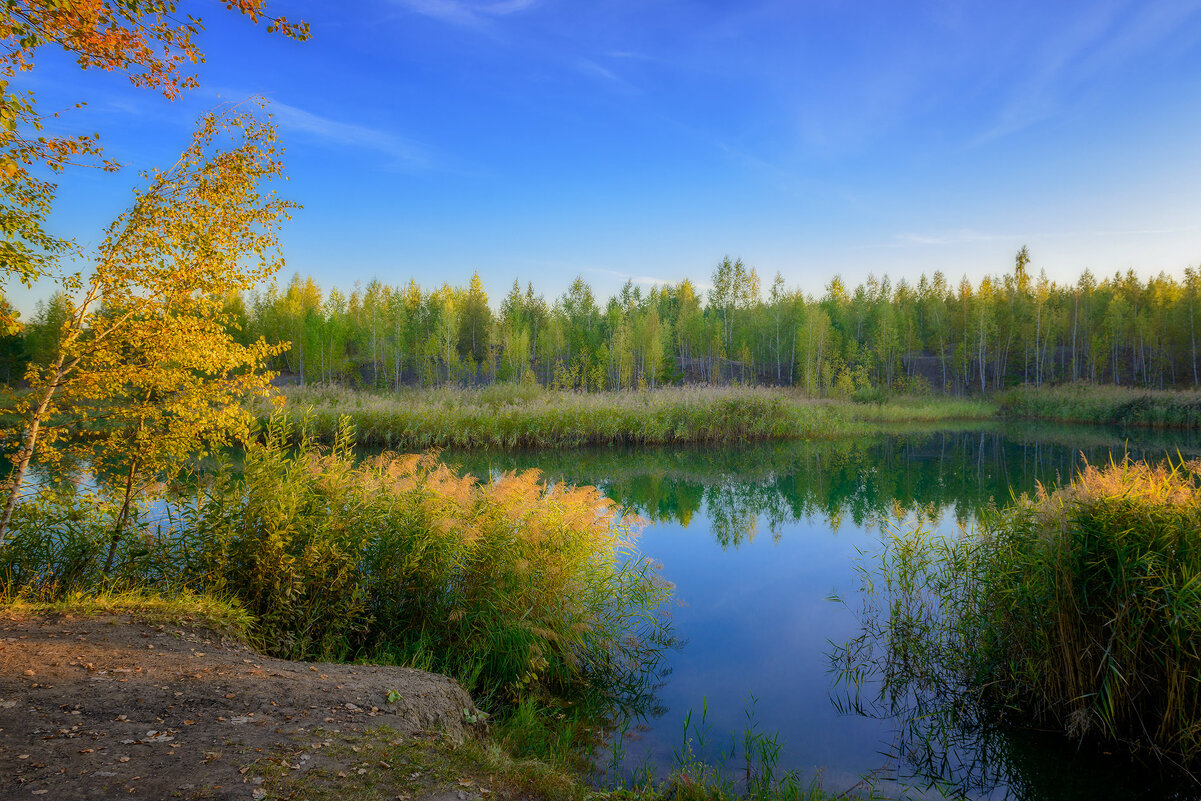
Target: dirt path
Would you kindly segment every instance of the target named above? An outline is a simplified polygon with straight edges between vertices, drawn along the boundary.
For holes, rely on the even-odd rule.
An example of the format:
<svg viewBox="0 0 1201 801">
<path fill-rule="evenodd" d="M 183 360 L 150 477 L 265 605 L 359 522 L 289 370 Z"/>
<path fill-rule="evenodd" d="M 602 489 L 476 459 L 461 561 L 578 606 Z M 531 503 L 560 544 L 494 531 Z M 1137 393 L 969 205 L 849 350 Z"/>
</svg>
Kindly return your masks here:
<svg viewBox="0 0 1201 801">
<path fill-rule="evenodd" d="M 306 744 L 287 770 L 298 775 L 318 768 L 339 775 L 344 772 L 332 757 L 331 740 L 383 729 L 401 734 L 440 731 L 453 739 L 465 736 L 465 720 L 477 712 L 465 690 L 446 677 L 410 669 L 280 661 L 266 657 L 203 628 L 144 624 L 122 616 L 62 616 L 0 618 L 0 799 L 253 799 L 265 796 L 261 777 L 246 767 L 279 751 L 281 744 Z"/>
</svg>

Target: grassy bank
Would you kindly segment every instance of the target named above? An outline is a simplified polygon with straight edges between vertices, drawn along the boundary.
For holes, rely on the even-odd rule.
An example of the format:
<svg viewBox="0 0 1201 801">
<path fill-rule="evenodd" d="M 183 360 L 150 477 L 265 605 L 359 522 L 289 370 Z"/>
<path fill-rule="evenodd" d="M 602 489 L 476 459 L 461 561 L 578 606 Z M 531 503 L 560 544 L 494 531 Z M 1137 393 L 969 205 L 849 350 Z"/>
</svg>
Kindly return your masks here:
<svg viewBox="0 0 1201 801">
<path fill-rule="evenodd" d="M 525 702 L 547 705 L 603 704 L 636 696 L 670 635 L 661 609 L 671 591 L 633 550 L 630 525 L 595 488 L 547 487 L 532 471 L 485 484 L 456 473 L 432 458 L 382 456 L 357 464 L 348 433 L 331 449 L 285 446 L 293 437 L 283 428 L 271 427 L 264 443 L 248 448 L 241 474 L 222 470 L 177 504 L 167 519 L 155 519 L 143 508 L 131 535 L 119 542 L 111 571 L 104 568 L 115 511 L 109 501 L 66 485 L 18 506 L 10 542 L 0 549 L 0 598 L 50 602 L 75 595 L 143 591 L 166 598 L 189 593 L 227 598 L 253 620 L 248 635 L 270 654 L 289 658 L 366 659 L 423 667 L 457 676 L 482 702 L 505 706 Z"/>
<path fill-rule="evenodd" d="M 1001 399 L 1000 414 L 1007 418 L 1077 423 L 1156 428 L 1201 428 L 1201 392 L 1169 390 L 1160 391 L 1079 383 L 1050 387 L 1020 387 L 1007 392 Z"/>
<path fill-rule="evenodd" d="M 1089 467 L 1064 489 L 1023 498 L 981 521 L 978 537 L 947 539 L 919 530 L 898 533 L 866 580 L 878 595 L 871 603 L 865 636 L 849 644 L 839 657 L 856 683 L 863 681 L 865 668 L 879 671 L 895 695 L 959 698 L 984 710 L 982 717 L 1047 726 L 1073 739 L 1111 748 L 1117 745 L 1177 766 L 1194 767 L 1201 762 L 1201 509 L 1201 462 L 1161 467 L 1129 462 L 1100 469 Z"/>
<path fill-rule="evenodd" d="M 290 388 L 285 392 L 286 408 L 323 441 L 333 441 L 343 416 L 350 418 L 362 445 L 419 450 L 434 447 L 541 447 L 601 444 L 659 444 L 831 437 L 864 433 L 886 426 L 990 419 L 996 410 L 989 402 L 938 398 L 907 398 L 876 404 L 812 400 L 789 390 L 729 387 L 666 388 L 649 392 L 580 393 L 545 390 L 535 386 L 498 385 L 479 390 L 408 390 L 397 393 L 378 394 L 328 387 Z M 259 412 L 264 419 L 272 412 L 265 406 Z"/>
<path fill-rule="evenodd" d="M 25 695 L 30 682 L 9 676 L 3 695 L 24 707 L 80 699 L 71 709 L 78 729 L 106 728 L 88 738 L 86 750 L 70 744 L 46 747 L 4 779 L 3 792 L 78 798 L 82 786 L 112 796 L 138 792 L 156 797 L 227 795 L 219 790 L 245 783 L 244 797 L 271 799 L 380 799 L 445 797 L 534 799 L 538 801 L 657 801 L 661 799 L 818 801 L 827 798 L 815 784 L 778 769 L 778 744 L 753 730 L 745 733 L 727 771 L 693 758 L 690 744 L 703 737 L 707 727 L 697 725 L 666 776 L 593 781 L 554 750 L 532 757 L 529 739 L 539 731 L 554 729 L 559 716 L 546 715 L 531 723 L 516 715 L 490 726 L 466 716 L 475 705 L 459 708 L 466 696 L 435 677 L 415 677 L 411 671 L 269 659 L 246 648 L 245 626 L 253 624 L 236 605 L 208 596 L 183 593 L 172 597 L 143 591 L 94 595 L 73 594 L 50 602 L 11 601 L 0 606 L 0 623 L 7 642 L 24 642 L 19 669 L 39 678 Z M 166 749 L 126 749 L 125 728 L 144 729 L 137 719 L 155 720 L 168 733 Z M 29 715 L 0 732 L 4 753 L 33 750 L 25 740 L 38 718 Z M 259 719 L 257 728 L 229 731 L 233 711 Z M 221 676 L 220 685 L 195 685 L 195 672 Z M 347 711 L 347 697 L 379 705 Z M 78 778 L 93 771 L 100 782 L 85 786 Z M 118 665 L 123 680 L 104 679 Z M 157 777 L 143 781 L 150 773 L 170 774 L 165 783 Z"/>
<path fill-rule="evenodd" d="M 682 754 L 664 777 L 597 785 L 579 772 L 542 759 L 518 755 L 502 733 L 455 745 L 435 736 L 399 740 L 391 729 L 382 728 L 349 736 L 318 730 L 304 739 L 325 738 L 329 744 L 320 749 L 323 757 L 341 758 L 359 768 L 351 771 L 311 770 L 300 773 L 288 768 L 313 752 L 307 742 L 283 743 L 273 754 L 258 759 L 248 767 L 247 774 L 262 779 L 263 799 L 333 801 L 350 797 L 367 801 L 392 801 L 399 798 L 439 797 L 442 786 L 461 792 L 469 799 L 518 798 L 539 801 L 827 801 L 878 798 L 866 787 L 863 792 L 831 794 L 823 790 L 819 781 L 803 781 L 793 772 L 776 772 L 775 741 L 751 742 L 754 751 L 745 762 L 731 767 L 704 763 Z"/>
</svg>

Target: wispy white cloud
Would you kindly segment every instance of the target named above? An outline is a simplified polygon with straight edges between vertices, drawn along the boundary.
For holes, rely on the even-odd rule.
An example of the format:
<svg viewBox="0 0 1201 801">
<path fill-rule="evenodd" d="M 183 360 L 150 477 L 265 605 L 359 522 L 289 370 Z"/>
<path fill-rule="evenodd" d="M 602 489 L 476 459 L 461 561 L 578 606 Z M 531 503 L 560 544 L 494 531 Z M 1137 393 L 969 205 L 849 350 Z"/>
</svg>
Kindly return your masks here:
<svg viewBox="0 0 1201 801">
<path fill-rule="evenodd" d="M 489 20 L 522 13 L 536 6 L 541 0 L 494 0 L 490 2 L 481 2 L 469 0 L 395 0 L 401 5 L 417 13 L 451 24 L 472 27 L 480 26 Z"/>
<path fill-rule="evenodd" d="M 608 91 L 626 95 L 639 94 L 641 90 L 616 71 L 593 59 L 585 57 L 577 57 L 569 64 L 579 73 L 598 82 Z"/>
<path fill-rule="evenodd" d="M 975 139 L 977 144 L 1012 134 L 1056 116 L 1091 82 L 1118 69 L 1136 57 L 1162 46 L 1173 36 L 1190 27 L 1201 9 L 1201 0 L 1189 0 L 1157 4 L 1112 0 L 1089 7 L 1086 13 L 1032 50 L 1026 61 L 1027 73 L 1015 86 L 990 127 Z"/>
<path fill-rule="evenodd" d="M 396 162 L 395 166 L 406 169 L 427 169 L 431 167 L 431 158 L 424 148 L 413 142 L 389 132 L 358 124 L 341 122 L 274 100 L 269 109 L 281 129 L 305 133 L 322 140 L 343 146 L 374 150 L 390 157 Z"/>
<path fill-rule="evenodd" d="M 597 62 L 587 58 L 581 58 L 576 61 L 576 68 L 585 74 L 605 79 L 605 80 L 618 83 L 624 83 L 622 79 L 612 71 Z"/>
</svg>

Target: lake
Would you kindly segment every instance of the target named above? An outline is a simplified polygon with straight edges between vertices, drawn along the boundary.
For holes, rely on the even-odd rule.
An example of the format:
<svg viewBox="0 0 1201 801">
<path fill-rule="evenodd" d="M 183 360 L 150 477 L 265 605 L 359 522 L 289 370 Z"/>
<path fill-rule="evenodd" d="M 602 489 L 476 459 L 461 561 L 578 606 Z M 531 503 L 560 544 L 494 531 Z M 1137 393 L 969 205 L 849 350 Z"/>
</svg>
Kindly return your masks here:
<svg viewBox="0 0 1201 801">
<path fill-rule="evenodd" d="M 622 740 L 624 765 L 661 770 L 685 744 L 684 722 L 691 719 L 691 748 L 711 760 L 730 749 L 731 734 L 740 742 L 751 718 L 761 731 L 779 733 L 781 767 L 819 775 L 826 790 L 848 791 L 868 776 L 886 795 L 919 798 L 957 797 L 1065 801 L 1071 799 L 1201 797 L 1192 787 L 1168 786 L 1149 770 L 1103 754 L 1080 752 L 1051 735 L 1001 729 L 954 735 L 952 744 L 910 737 L 912 722 L 887 713 L 861 714 L 847 710 L 848 694 L 831 664 L 832 647 L 859 634 L 857 560 L 879 551 L 886 525 L 915 525 L 919 515 L 937 530 L 952 534 L 971 526 L 980 509 L 1018 494 L 1065 483 L 1086 459 L 1097 465 L 1123 456 L 1152 459 L 1201 454 L 1201 441 L 1195 435 L 1133 434 L 1090 428 L 1024 426 L 812 442 L 630 449 L 615 448 L 513 453 L 444 453 L 444 459 L 484 477 L 508 470 L 540 469 L 550 481 L 597 485 L 620 506 L 648 521 L 638 542 L 640 552 L 662 563 L 662 575 L 676 586 L 674 625 L 681 647 L 667 653 L 657 713 L 637 722 Z"/>
</svg>

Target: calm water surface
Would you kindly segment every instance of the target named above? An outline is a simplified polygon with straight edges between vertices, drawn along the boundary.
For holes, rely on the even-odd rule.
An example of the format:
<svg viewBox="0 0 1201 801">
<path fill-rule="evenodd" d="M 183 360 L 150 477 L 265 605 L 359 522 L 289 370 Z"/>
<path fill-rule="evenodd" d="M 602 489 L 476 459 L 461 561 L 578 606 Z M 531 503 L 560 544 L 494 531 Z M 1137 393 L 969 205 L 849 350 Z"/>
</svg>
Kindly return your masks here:
<svg viewBox="0 0 1201 801">
<path fill-rule="evenodd" d="M 667 655 L 668 674 L 657 693 L 662 712 L 646 720 L 625 740 L 626 765 L 667 766 L 684 741 L 684 722 L 690 711 L 695 724 L 705 708 L 707 757 L 729 749 L 731 732 L 740 740 L 752 712 L 761 730 L 780 733 L 782 767 L 820 774 L 827 790 L 846 790 L 870 774 L 882 790 L 912 798 L 1067 799 L 1201 797 L 1201 792 L 1167 788 L 1146 769 L 1076 751 L 1050 736 L 1000 730 L 968 737 L 953 747 L 912 742 L 903 719 L 841 712 L 830 659 L 831 645 L 858 635 L 856 558 L 879 551 L 882 527 L 899 518 L 911 522 L 918 507 L 938 530 L 953 533 L 971 525 L 982 506 L 1068 480 L 1085 459 L 1097 465 L 1124 454 L 1150 459 L 1201 454 L 1201 442 L 1193 435 L 1128 435 L 1096 429 L 1024 428 L 904 435 L 820 443 L 777 443 L 731 447 L 579 450 L 531 453 L 446 453 L 445 458 L 482 476 L 506 470 L 538 468 L 551 480 L 599 485 L 617 504 L 649 521 L 639 541 L 640 551 L 662 563 L 662 574 L 676 586 L 675 629 L 683 645 Z"/>
</svg>

